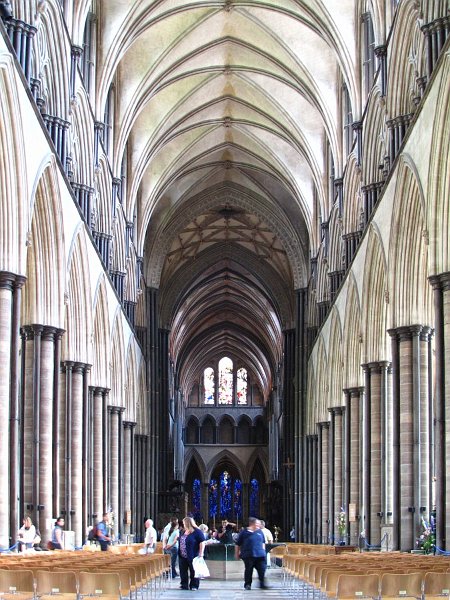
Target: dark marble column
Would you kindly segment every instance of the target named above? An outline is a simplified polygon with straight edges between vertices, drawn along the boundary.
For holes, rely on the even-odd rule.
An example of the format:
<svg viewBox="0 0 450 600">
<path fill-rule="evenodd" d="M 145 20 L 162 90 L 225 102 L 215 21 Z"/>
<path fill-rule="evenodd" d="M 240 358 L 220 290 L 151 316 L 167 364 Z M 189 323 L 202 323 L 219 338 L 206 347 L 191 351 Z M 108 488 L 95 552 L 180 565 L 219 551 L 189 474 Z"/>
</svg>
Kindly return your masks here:
<svg viewBox="0 0 450 600">
<path fill-rule="evenodd" d="M 101 519 L 106 506 L 106 500 L 104 497 L 104 491 L 105 487 L 104 483 L 105 471 L 103 450 L 104 444 L 104 405 L 107 401 L 107 397 L 109 393 L 109 389 L 100 387 L 94 387 L 92 401 L 92 475 L 93 497 L 93 508 L 91 516 L 92 523 Z"/>
<path fill-rule="evenodd" d="M 422 342 L 428 345 L 430 329 L 421 325 L 413 325 L 390 330 L 393 348 L 393 379 L 394 401 L 398 406 L 394 411 L 394 428 L 398 433 L 398 456 L 394 451 L 394 460 L 398 462 L 394 467 L 394 475 L 398 481 L 398 492 L 394 509 L 394 531 L 397 530 L 399 550 L 409 550 L 415 547 L 415 541 L 420 529 L 420 516 L 430 509 L 422 504 L 430 480 L 428 451 L 429 435 L 429 387 L 427 382 L 429 365 L 428 350 L 421 351 Z"/>
<path fill-rule="evenodd" d="M 330 523 L 333 543 L 338 541 L 338 534 L 335 525 L 335 519 L 343 504 L 343 415 L 345 411 L 345 407 L 334 407 L 329 409 L 331 417 L 330 422 L 330 485 Z"/>
<path fill-rule="evenodd" d="M 318 543 L 328 543 L 330 533 L 329 528 L 330 524 L 329 509 L 329 428 L 330 424 L 329 421 L 317 423 L 318 431 L 318 492 L 317 496 L 318 516 Z"/>
<path fill-rule="evenodd" d="M 7 272 L 0 272 L 0 341 L 1 345 L 0 376 L 0 413 L 2 417 L 0 425 L 0 449 L 3 460 L 0 469 L 0 488 L 3 492 L 0 497 L 0 546 L 6 548 L 14 541 L 19 524 L 19 512 L 20 482 L 19 478 L 20 466 L 19 458 L 20 428 L 19 377 L 20 372 L 19 349 L 19 326 L 21 299 L 21 288 L 25 281 L 24 277 Z"/>
<path fill-rule="evenodd" d="M 108 406 L 109 428 L 109 462 L 110 466 L 109 473 L 109 489 L 110 507 L 114 515 L 114 536 L 118 538 L 122 528 L 122 503 L 123 485 L 121 485 L 122 463 L 122 449 L 123 445 L 122 438 L 122 417 L 123 407 L 113 406 Z"/>
<path fill-rule="evenodd" d="M 134 437 L 133 433 L 136 423 L 129 421 L 123 421 L 123 465 L 124 487 L 123 501 L 124 503 L 124 535 L 132 534 L 132 526 L 136 517 L 135 512 L 135 487 L 134 464 Z"/>
<path fill-rule="evenodd" d="M 358 518 L 360 518 L 361 510 L 360 502 L 361 494 L 361 473 L 362 469 L 361 460 L 361 447 L 360 424 L 362 402 L 364 395 L 364 387 L 356 387 L 354 388 L 348 388 L 343 390 L 346 397 L 345 426 L 345 479 L 344 502 L 346 511 L 347 525 L 347 543 L 355 543 L 358 538 L 359 533 L 358 528 Z M 354 513 L 356 520 L 349 521 L 350 512 Z M 351 504 L 354 510 L 350 511 L 349 507 Z"/>
<path fill-rule="evenodd" d="M 450 319 L 450 272 L 428 278 L 433 288 L 434 300 L 435 334 L 435 373 L 434 404 L 435 408 L 434 423 L 434 435 L 435 457 L 434 467 L 436 480 L 435 484 L 436 524 L 436 546 L 449 551 L 450 546 L 450 518 L 447 511 L 450 504 L 450 470 L 449 465 L 450 447 L 450 386 Z"/>
</svg>

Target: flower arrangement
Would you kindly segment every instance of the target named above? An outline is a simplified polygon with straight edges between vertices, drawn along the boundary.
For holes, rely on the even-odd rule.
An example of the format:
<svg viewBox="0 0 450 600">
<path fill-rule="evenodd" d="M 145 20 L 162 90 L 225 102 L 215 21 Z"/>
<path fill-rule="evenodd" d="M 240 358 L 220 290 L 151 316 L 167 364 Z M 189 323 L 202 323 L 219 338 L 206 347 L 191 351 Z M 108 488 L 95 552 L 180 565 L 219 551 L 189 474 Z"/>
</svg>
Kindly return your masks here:
<svg viewBox="0 0 450 600">
<path fill-rule="evenodd" d="M 425 554 L 432 552 L 435 546 L 435 521 L 432 515 L 429 523 L 423 516 L 421 519 L 421 523 L 422 531 L 416 541 L 417 548 L 423 550 Z"/>
<path fill-rule="evenodd" d="M 337 530 L 340 536 L 342 537 L 345 535 L 346 531 L 346 514 L 342 506 L 339 513 L 337 513 L 336 518 L 336 522 Z"/>
</svg>

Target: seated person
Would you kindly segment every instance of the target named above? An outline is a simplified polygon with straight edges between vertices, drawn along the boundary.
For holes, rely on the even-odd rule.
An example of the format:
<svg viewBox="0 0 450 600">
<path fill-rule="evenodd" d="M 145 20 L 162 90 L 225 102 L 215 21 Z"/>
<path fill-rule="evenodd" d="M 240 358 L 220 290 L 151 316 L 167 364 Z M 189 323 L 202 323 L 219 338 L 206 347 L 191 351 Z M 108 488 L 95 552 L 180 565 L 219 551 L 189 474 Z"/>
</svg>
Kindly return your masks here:
<svg viewBox="0 0 450 600">
<path fill-rule="evenodd" d="M 35 543 L 40 543 L 40 538 L 37 534 L 36 529 L 32 522 L 31 518 L 28 516 L 23 519 L 23 523 L 22 527 L 18 530 L 18 549 L 20 553 L 27 549 L 32 549 Z M 35 540 L 39 537 L 38 541 Z"/>
</svg>

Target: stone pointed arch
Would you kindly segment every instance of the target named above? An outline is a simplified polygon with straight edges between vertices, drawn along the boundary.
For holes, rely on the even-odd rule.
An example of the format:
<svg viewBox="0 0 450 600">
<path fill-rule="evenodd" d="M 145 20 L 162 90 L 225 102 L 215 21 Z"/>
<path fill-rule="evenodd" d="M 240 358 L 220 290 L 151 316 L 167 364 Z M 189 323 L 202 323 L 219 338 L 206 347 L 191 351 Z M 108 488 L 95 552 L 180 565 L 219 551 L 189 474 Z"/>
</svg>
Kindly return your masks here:
<svg viewBox="0 0 450 600">
<path fill-rule="evenodd" d="M 146 371 L 146 365 L 144 361 L 139 364 L 138 381 L 138 395 L 135 400 L 135 404 L 137 429 L 136 433 L 145 434 L 148 430 L 148 404 L 146 400 L 147 398 Z"/>
<path fill-rule="evenodd" d="M 343 258 L 342 232 L 343 234 L 342 225 L 342 220 L 339 214 L 338 207 L 335 207 L 331 213 L 329 223 L 329 250 L 328 248 L 329 273 L 343 270 L 342 256 Z"/>
<path fill-rule="evenodd" d="M 342 220 L 343 222 L 343 233 L 350 233 L 356 231 L 360 228 L 361 206 L 360 190 L 361 184 L 361 170 L 356 161 L 356 157 L 352 155 L 349 159 L 344 177 L 344 204 Z"/>
<path fill-rule="evenodd" d="M 124 405 L 125 407 L 124 420 L 135 422 L 136 420 L 136 401 L 138 393 L 138 366 L 136 352 L 136 347 L 131 338 L 128 348 L 126 363 L 126 382 L 124 388 Z"/>
<path fill-rule="evenodd" d="M 420 181 L 413 162 L 408 155 L 402 154 L 396 185 L 395 196 L 397 200 L 394 208 L 391 226 L 389 256 L 388 260 L 390 277 L 389 286 L 389 296 L 393 298 L 390 329 L 405 325 L 420 324 L 429 324 L 431 320 L 431 288 L 428 283 L 428 257 L 427 236 L 425 220 L 425 203 Z"/>
<path fill-rule="evenodd" d="M 228 463 L 232 465 L 239 475 L 240 479 L 243 481 L 246 470 L 245 466 L 238 456 L 226 449 L 224 449 L 217 454 L 207 462 L 206 467 L 204 472 L 206 480 L 208 481 L 211 479 L 213 471 L 222 463 Z"/>
<path fill-rule="evenodd" d="M 92 315 L 91 311 L 92 301 L 90 294 L 90 275 L 89 262 L 87 254 L 87 242 L 84 227 L 80 224 L 75 235 L 68 261 L 67 304 L 66 309 L 65 328 L 66 332 L 64 354 L 64 359 L 90 364 L 92 359 L 91 352 L 90 336 L 92 331 Z"/>
<path fill-rule="evenodd" d="M 415 110 L 414 95 L 420 96 L 417 91 L 417 80 L 424 75 L 422 57 L 424 53 L 425 37 L 420 29 L 421 10 L 418 2 L 402 2 L 398 5 L 392 38 L 392 44 L 389 50 L 387 71 L 388 75 L 387 89 L 392 93 L 387 93 L 387 112 L 390 118 L 411 113 Z M 397 35 L 397 31 L 401 31 L 401 35 Z"/>
<path fill-rule="evenodd" d="M 111 382 L 111 403 L 115 406 L 125 406 L 124 392 L 125 382 L 125 367 L 123 359 L 125 355 L 125 348 L 121 314 L 119 309 L 115 316 L 111 339 L 111 352 L 110 373 L 109 377 Z"/>
<path fill-rule="evenodd" d="M 317 395 L 317 381 L 315 369 L 315 364 L 311 361 L 309 366 L 307 384 L 307 394 L 308 402 L 306 406 L 306 435 L 310 434 L 315 431 L 315 427 L 318 420 L 318 413 L 317 406 L 318 400 Z"/>
<path fill-rule="evenodd" d="M 71 149 L 73 177 L 74 182 L 92 187 L 93 177 L 93 167 L 94 163 L 93 152 L 93 144 L 92 117 L 86 91 L 81 87 L 76 97 L 76 101 L 72 105 Z"/>
<path fill-rule="evenodd" d="M 35 323 L 55 326 L 62 329 L 64 321 L 64 288 L 65 276 L 64 235 L 62 221 L 61 197 L 54 158 L 52 158 L 51 164 L 46 166 L 41 176 L 38 180 L 33 201 L 33 205 L 30 242 L 28 247 L 26 272 L 27 280 L 24 290 L 24 300 L 22 304 L 22 323 Z"/>
<path fill-rule="evenodd" d="M 363 363 L 367 363 L 387 359 L 388 355 L 387 340 L 388 296 L 387 262 L 380 234 L 373 224 L 369 231 L 367 249 L 365 259 L 362 298 L 362 309 Z"/>
<path fill-rule="evenodd" d="M 450 121 L 449 117 L 450 111 L 450 54 L 446 53 L 443 69 L 433 127 L 433 131 L 428 182 L 428 211 L 427 215 L 430 238 L 430 274 L 437 274 L 450 272 L 450 242 L 449 238 L 450 222 L 450 196 L 449 192 L 450 170 Z"/>
<path fill-rule="evenodd" d="M 102 275 L 99 280 L 95 296 L 93 311 L 93 340 L 92 381 L 97 385 L 105 388 L 109 388 L 109 370 L 108 366 L 110 354 L 110 324 L 106 285 L 105 277 Z"/>
<path fill-rule="evenodd" d="M 384 166 L 384 158 L 389 155 L 389 142 L 387 138 L 385 102 L 381 95 L 380 90 L 374 90 L 369 99 L 363 131 L 363 148 L 362 153 L 364 158 L 362 168 L 363 169 L 362 178 L 364 185 L 372 184 L 383 180 L 383 169 L 379 168 Z"/>
<path fill-rule="evenodd" d="M 362 373 L 361 368 L 362 360 L 361 341 L 362 343 L 361 324 L 361 310 L 357 284 L 351 272 L 349 279 L 349 283 L 346 301 L 345 311 L 343 343 L 344 381 L 344 388 L 360 387 L 362 380 Z"/>
<path fill-rule="evenodd" d="M 192 468 L 192 465 L 195 465 L 199 473 L 204 476 L 204 483 L 209 482 L 209 479 L 206 475 L 206 471 L 207 467 L 202 457 L 196 448 L 190 447 L 187 451 L 185 455 L 185 467 L 183 477 L 183 481 L 186 481 L 189 472 Z"/>
<path fill-rule="evenodd" d="M 25 194 L 27 187 L 27 178 L 23 159 L 24 153 L 23 126 L 20 112 L 12 109 L 20 104 L 14 82 L 14 67 L 10 55 L 0 54 L 0 96 L 2 100 L 0 104 L 0 166 L 0 187 L 1 191 L 0 214 L 0 227 L 2 232 L 15 232 L 15 235 L 2 235 L 0 239 L 0 269 L 19 274 L 25 272 L 26 251 L 25 240 L 27 221 Z"/>
<path fill-rule="evenodd" d="M 310 426 L 314 431 L 315 423 L 326 419 L 329 405 L 328 370 L 329 368 L 323 332 L 321 332 L 316 345 L 315 365 L 314 366 L 316 385 L 313 395 L 313 408 L 309 422 Z"/>
<path fill-rule="evenodd" d="M 343 354 L 342 331 L 342 325 L 339 312 L 334 308 L 331 314 L 330 332 L 328 352 L 328 381 L 327 385 L 328 389 L 329 407 L 343 406 Z M 324 418 L 320 420 L 325 420 L 325 414 Z"/>
</svg>

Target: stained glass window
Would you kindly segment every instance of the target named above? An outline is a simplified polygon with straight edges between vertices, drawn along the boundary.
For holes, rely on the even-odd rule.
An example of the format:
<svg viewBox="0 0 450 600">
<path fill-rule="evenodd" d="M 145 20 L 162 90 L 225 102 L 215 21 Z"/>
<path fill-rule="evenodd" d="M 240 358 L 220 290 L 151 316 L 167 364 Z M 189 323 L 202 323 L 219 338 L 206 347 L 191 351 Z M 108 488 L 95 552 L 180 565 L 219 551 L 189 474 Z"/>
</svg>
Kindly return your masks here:
<svg viewBox="0 0 450 600">
<path fill-rule="evenodd" d="M 220 514 L 221 518 L 231 518 L 232 514 L 232 481 L 231 477 L 227 471 L 223 471 L 220 476 Z"/>
<path fill-rule="evenodd" d="M 247 404 L 247 370 L 244 368 L 239 368 L 237 371 L 237 403 L 241 405 L 243 404 Z"/>
<path fill-rule="evenodd" d="M 213 368 L 209 367 L 204 370 L 204 404 L 214 404 L 215 400 L 215 379 L 214 372 Z"/>
<path fill-rule="evenodd" d="M 217 514 L 218 504 L 218 485 L 216 479 L 211 479 L 209 487 L 209 517 L 215 519 Z"/>
<path fill-rule="evenodd" d="M 255 517 L 259 516 L 259 481 L 256 479 L 252 479 L 250 483 L 250 515 Z"/>
<path fill-rule="evenodd" d="M 241 480 L 237 479 L 236 478 L 234 486 L 234 514 L 237 519 L 242 517 L 242 484 Z"/>
<path fill-rule="evenodd" d="M 201 519 L 201 484 L 199 479 L 194 479 L 193 484 L 193 516 L 198 523 Z"/>
<path fill-rule="evenodd" d="M 218 400 L 219 404 L 225 404 L 229 405 L 233 404 L 233 361 L 228 357 L 223 357 L 219 363 L 219 395 Z"/>
</svg>

